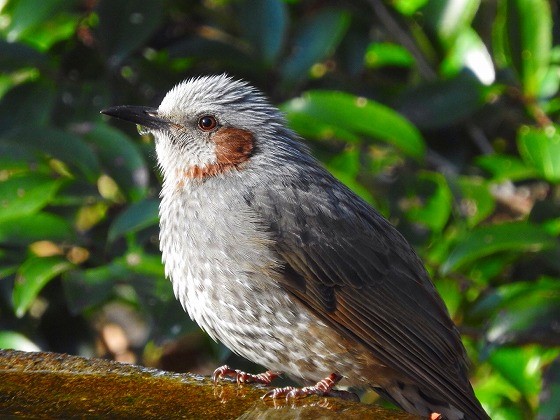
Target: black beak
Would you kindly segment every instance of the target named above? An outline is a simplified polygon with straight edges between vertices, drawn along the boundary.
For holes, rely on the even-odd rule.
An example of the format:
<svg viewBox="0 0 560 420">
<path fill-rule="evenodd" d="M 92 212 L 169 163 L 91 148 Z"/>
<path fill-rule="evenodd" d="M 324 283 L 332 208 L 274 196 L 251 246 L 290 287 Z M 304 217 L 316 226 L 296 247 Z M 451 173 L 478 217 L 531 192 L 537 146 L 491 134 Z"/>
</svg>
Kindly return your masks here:
<svg viewBox="0 0 560 420">
<path fill-rule="evenodd" d="M 158 116 L 158 110 L 154 108 L 139 106 L 133 106 L 124 105 L 107 108 L 100 111 L 103 114 L 134 123 L 150 129 L 163 129 L 170 125 L 170 121 L 163 119 Z"/>
</svg>

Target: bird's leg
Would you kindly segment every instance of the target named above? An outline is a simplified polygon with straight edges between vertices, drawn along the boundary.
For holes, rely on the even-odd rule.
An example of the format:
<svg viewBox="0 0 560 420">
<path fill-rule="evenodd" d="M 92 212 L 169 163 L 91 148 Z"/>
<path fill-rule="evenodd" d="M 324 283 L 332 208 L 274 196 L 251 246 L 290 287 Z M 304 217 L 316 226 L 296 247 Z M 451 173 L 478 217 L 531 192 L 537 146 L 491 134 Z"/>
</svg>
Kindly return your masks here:
<svg viewBox="0 0 560 420">
<path fill-rule="evenodd" d="M 301 388 L 291 387 L 276 388 L 266 393 L 262 398 L 265 399 L 269 397 L 275 399 L 285 397 L 287 401 L 292 398 L 297 398 L 312 395 L 335 397 L 341 398 L 346 400 L 359 401 L 359 399 L 357 395 L 351 392 L 346 391 L 334 390 L 333 388 L 342 378 L 342 376 L 332 372 L 332 374 L 318 382 L 314 386 L 310 386 Z"/>
<path fill-rule="evenodd" d="M 235 378 L 237 383 L 261 383 L 259 384 L 269 385 L 271 381 L 280 376 L 280 372 L 271 371 L 267 371 L 263 373 L 257 374 L 253 374 L 247 373 L 237 369 L 231 369 L 228 365 L 224 365 L 214 370 L 212 377 L 214 384 L 218 382 L 220 378 L 225 377 L 231 377 Z"/>
</svg>

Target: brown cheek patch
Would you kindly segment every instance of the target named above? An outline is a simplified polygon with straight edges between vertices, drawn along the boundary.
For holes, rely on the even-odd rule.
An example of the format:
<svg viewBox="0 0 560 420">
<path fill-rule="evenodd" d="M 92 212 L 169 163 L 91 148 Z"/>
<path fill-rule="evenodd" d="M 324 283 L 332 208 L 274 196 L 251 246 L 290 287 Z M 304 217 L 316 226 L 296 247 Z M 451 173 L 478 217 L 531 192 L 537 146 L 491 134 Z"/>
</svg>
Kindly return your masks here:
<svg viewBox="0 0 560 420">
<path fill-rule="evenodd" d="M 203 166 L 195 166 L 190 168 L 184 172 L 185 177 L 192 179 L 202 179 L 222 173 L 230 169 L 236 168 L 250 158 L 253 152 L 254 146 L 254 139 L 252 134 L 245 130 L 227 127 L 218 130 L 210 139 L 215 143 L 216 157 L 216 163 Z"/>
<path fill-rule="evenodd" d="M 254 145 L 254 139 L 251 133 L 247 131 L 235 128 L 222 128 L 213 135 L 212 139 L 215 143 L 216 147 L 216 155 L 218 164 L 229 165 L 238 165 L 248 160 L 253 151 Z"/>
</svg>

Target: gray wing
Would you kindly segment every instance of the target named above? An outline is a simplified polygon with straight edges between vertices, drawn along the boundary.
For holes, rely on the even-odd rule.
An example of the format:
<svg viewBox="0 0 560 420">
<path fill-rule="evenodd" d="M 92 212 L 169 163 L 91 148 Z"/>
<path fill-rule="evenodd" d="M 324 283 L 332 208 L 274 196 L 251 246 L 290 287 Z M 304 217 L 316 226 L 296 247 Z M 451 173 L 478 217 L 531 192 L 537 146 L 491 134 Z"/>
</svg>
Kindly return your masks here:
<svg viewBox="0 0 560 420">
<path fill-rule="evenodd" d="M 430 395 L 437 396 L 470 414 L 467 418 L 479 418 L 481 409 L 468 382 L 465 351 L 459 335 L 420 260 L 405 239 L 376 211 L 323 170 L 318 169 L 310 185 L 302 186 L 300 182 L 285 181 L 281 187 L 257 186 L 247 201 L 274 236 L 276 250 L 284 264 L 283 286 L 300 300 L 303 304 L 344 335 L 363 344 L 383 363 L 409 378 Z"/>
</svg>

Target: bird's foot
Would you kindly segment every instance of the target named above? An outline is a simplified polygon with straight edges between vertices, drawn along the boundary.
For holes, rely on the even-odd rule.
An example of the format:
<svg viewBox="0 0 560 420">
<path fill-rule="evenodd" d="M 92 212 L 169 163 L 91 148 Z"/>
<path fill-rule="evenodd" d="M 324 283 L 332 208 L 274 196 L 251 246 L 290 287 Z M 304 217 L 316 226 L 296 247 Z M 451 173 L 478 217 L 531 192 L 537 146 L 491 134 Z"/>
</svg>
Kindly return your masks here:
<svg viewBox="0 0 560 420">
<path fill-rule="evenodd" d="M 432 413 L 430 416 L 430 420 L 442 420 L 443 418 L 441 414 L 437 413 Z"/>
<path fill-rule="evenodd" d="M 293 398 L 298 398 L 313 395 L 332 397 L 336 397 L 347 400 L 356 401 L 360 401 L 357 395 L 351 392 L 338 390 L 334 390 L 333 388 L 343 377 L 335 373 L 333 373 L 313 386 L 305 387 L 301 388 L 291 387 L 276 388 L 263 395 L 262 399 L 270 398 L 274 399 L 285 398 L 287 401 Z"/>
<path fill-rule="evenodd" d="M 278 377 L 280 374 L 279 372 L 267 371 L 263 373 L 257 374 L 253 374 L 247 373 L 237 369 L 231 369 L 228 365 L 224 365 L 214 370 L 212 377 L 214 383 L 217 383 L 221 378 L 226 377 L 233 377 L 238 384 L 243 383 L 257 383 L 267 385 L 269 385 L 271 381 Z"/>
</svg>

